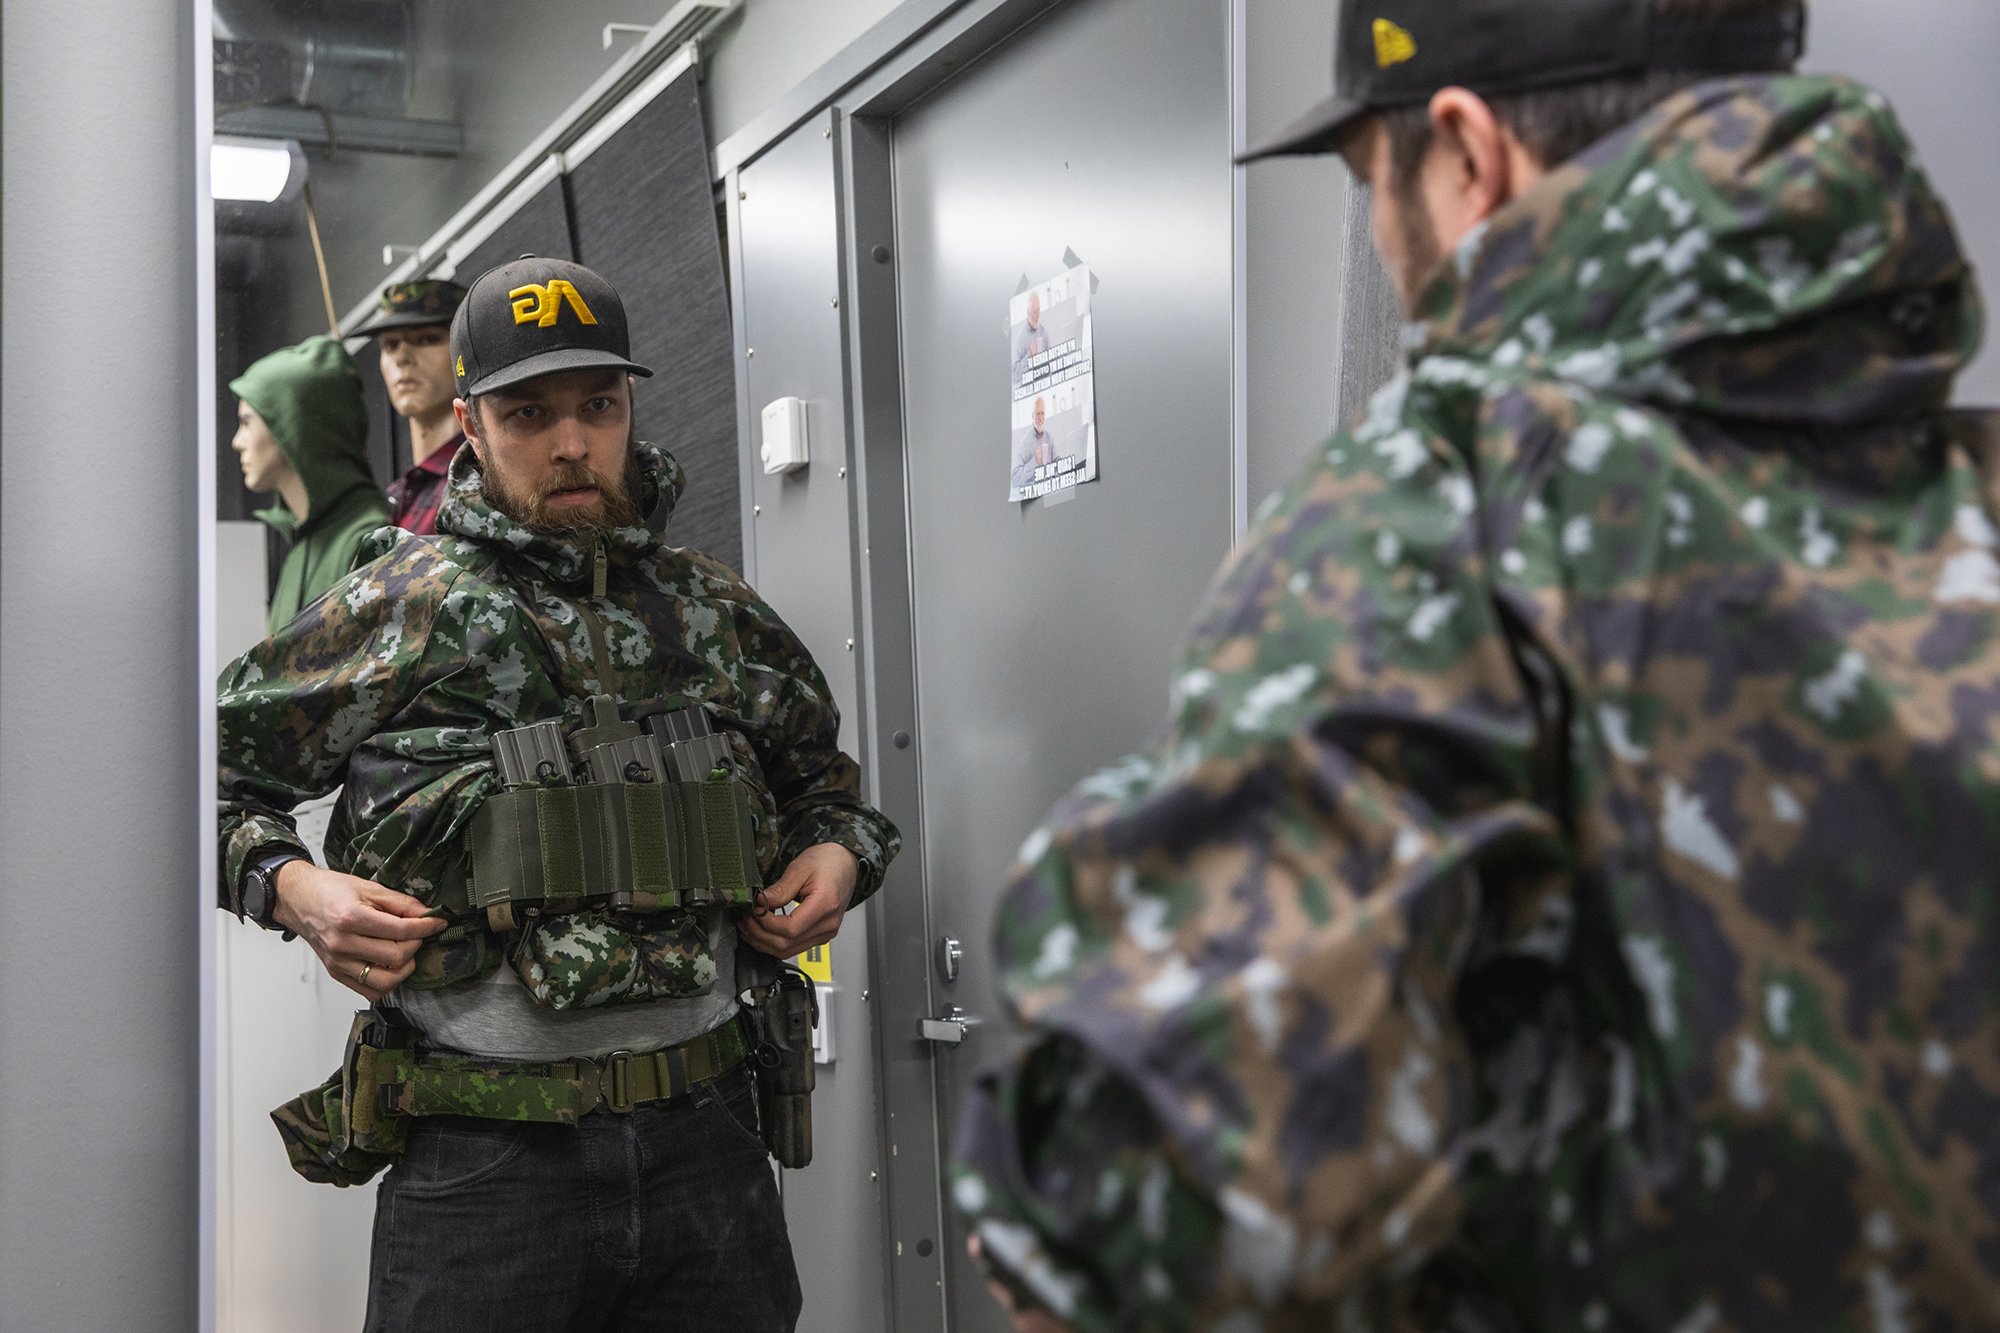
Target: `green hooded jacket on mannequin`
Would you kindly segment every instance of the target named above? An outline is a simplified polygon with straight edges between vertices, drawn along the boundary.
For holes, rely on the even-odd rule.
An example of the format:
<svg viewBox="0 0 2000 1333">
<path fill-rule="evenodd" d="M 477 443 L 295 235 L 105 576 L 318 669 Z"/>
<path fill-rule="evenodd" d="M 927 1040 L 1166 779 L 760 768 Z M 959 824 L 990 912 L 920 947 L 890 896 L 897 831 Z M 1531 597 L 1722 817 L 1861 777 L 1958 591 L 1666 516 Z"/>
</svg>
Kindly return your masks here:
<svg viewBox="0 0 2000 1333">
<path fill-rule="evenodd" d="M 284 456 L 302 480 L 309 511 L 302 521 L 283 501 L 255 515 L 292 542 L 272 593 L 267 624 L 273 634 L 350 570 L 362 537 L 389 522 L 390 510 L 370 470 L 366 453 L 367 425 L 360 378 L 352 360 L 337 339 L 319 335 L 262 357 L 230 384 L 231 390 L 263 418 Z"/>
</svg>

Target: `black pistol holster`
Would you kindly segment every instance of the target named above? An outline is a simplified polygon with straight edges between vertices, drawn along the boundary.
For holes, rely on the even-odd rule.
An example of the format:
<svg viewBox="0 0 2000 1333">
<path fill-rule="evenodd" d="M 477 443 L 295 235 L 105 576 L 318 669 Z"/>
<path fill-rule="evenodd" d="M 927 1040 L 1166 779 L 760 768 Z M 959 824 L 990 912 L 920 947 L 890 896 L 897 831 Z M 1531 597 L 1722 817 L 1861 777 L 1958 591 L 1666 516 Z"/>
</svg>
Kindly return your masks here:
<svg viewBox="0 0 2000 1333">
<path fill-rule="evenodd" d="M 779 1165 L 796 1170 L 809 1164 L 812 1157 L 812 1094 L 817 1080 L 812 1037 L 819 1020 L 816 990 L 810 978 L 794 966 L 757 954 L 747 948 L 739 950 L 739 968 L 745 969 L 743 1013 L 752 1039 L 751 1064 L 756 1080 L 761 1131 L 766 1145 Z"/>
</svg>

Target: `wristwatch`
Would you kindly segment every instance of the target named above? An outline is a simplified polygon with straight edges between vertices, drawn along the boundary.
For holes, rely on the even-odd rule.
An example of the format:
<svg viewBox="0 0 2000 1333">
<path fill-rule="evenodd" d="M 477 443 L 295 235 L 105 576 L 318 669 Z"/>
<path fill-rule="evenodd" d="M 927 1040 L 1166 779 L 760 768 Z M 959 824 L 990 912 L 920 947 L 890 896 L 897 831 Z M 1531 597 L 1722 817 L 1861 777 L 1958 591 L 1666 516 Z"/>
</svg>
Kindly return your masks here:
<svg viewBox="0 0 2000 1333">
<path fill-rule="evenodd" d="M 287 941 L 296 935 L 275 920 L 274 914 L 277 903 L 277 875 L 282 866 L 292 861 L 309 859 L 289 848 L 277 847 L 254 852 L 245 871 L 241 902 L 243 917 L 252 920 L 263 929 L 281 932 Z"/>
</svg>

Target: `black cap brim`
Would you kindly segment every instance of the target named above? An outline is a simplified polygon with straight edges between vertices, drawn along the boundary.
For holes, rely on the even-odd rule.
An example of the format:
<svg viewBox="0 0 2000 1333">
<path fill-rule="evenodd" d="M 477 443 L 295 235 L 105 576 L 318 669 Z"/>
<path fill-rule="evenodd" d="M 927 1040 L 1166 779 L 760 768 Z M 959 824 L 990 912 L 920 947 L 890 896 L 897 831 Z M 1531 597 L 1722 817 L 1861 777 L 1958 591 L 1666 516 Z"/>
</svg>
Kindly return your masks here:
<svg viewBox="0 0 2000 1333">
<path fill-rule="evenodd" d="M 1276 135 L 1234 158 L 1238 164 L 1279 156 L 1327 154 L 1336 150 L 1344 133 L 1372 109 L 1358 100 L 1336 94 L 1317 105 Z"/>
<path fill-rule="evenodd" d="M 469 398 L 506 389 L 528 380 L 551 374 L 588 369 L 620 369 L 637 376 L 650 377 L 654 371 L 608 351 L 589 348 L 562 348 L 539 354 L 504 367 L 467 386 L 460 395 Z"/>
<path fill-rule="evenodd" d="M 380 315 L 353 330 L 347 336 L 372 336 L 393 329 L 433 326 L 448 329 L 452 321 L 452 315 L 441 315 L 419 312 L 403 312 Z"/>
</svg>

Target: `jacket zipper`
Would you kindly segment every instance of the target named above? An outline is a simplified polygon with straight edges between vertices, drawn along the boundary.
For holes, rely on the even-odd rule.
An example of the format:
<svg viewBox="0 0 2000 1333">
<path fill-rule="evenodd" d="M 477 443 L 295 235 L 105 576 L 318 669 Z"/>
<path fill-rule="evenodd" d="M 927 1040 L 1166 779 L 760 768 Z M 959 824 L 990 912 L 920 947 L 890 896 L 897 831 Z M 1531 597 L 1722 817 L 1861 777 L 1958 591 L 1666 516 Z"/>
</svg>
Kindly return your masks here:
<svg viewBox="0 0 2000 1333">
<path fill-rule="evenodd" d="M 586 601 L 578 600 L 578 608 L 584 620 L 591 643 L 597 671 L 600 691 L 610 693 L 610 660 L 607 637 L 602 620 Z M 601 599 L 606 595 L 608 576 L 608 556 L 600 539 L 593 547 L 592 564 L 592 597 Z"/>
</svg>

